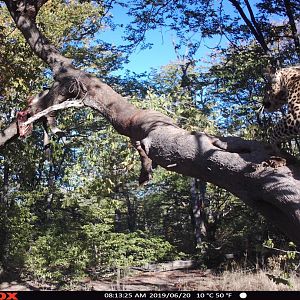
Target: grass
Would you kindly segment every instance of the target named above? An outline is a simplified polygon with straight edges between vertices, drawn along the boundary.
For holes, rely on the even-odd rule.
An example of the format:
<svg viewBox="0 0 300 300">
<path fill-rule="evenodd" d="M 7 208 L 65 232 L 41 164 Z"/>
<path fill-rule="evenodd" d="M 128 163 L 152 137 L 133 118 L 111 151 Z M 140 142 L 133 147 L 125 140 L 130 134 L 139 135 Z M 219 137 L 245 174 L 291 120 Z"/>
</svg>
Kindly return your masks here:
<svg viewBox="0 0 300 300">
<path fill-rule="evenodd" d="M 222 274 L 219 278 L 218 289 L 222 290 L 243 291 L 243 290 L 248 291 L 300 291 L 300 278 L 295 274 L 290 274 L 288 279 L 285 279 L 276 272 L 270 272 L 261 270 L 255 273 L 251 273 L 247 272 L 241 270 L 232 272 L 227 271 Z"/>
</svg>

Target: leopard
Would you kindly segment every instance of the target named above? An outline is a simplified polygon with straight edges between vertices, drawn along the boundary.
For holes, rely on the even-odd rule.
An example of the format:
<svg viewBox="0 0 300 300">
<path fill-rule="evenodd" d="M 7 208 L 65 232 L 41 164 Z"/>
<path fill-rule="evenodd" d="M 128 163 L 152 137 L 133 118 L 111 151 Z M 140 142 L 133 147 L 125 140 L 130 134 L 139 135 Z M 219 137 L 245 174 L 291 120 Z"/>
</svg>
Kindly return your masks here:
<svg viewBox="0 0 300 300">
<path fill-rule="evenodd" d="M 287 67 L 277 70 L 277 71 L 273 69 L 269 70 L 268 77 L 267 90 L 263 102 L 264 109 L 269 112 L 273 112 L 278 110 L 287 104 L 287 111 L 275 126 L 269 129 L 269 143 L 277 147 L 282 143 L 300 135 L 300 65 Z"/>
</svg>

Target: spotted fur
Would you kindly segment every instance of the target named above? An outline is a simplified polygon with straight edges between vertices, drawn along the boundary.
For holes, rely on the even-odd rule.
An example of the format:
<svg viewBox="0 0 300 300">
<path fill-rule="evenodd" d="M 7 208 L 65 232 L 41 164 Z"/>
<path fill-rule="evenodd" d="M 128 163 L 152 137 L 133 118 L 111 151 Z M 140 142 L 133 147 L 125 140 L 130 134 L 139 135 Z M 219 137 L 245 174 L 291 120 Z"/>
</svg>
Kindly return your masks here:
<svg viewBox="0 0 300 300">
<path fill-rule="evenodd" d="M 269 81 L 270 80 L 268 89 L 263 104 L 266 110 L 271 112 L 277 110 L 287 103 L 288 107 L 288 112 L 270 131 L 270 144 L 276 145 L 282 142 L 290 139 L 300 134 L 300 66 L 292 67 L 284 68 L 270 75 Z"/>
</svg>

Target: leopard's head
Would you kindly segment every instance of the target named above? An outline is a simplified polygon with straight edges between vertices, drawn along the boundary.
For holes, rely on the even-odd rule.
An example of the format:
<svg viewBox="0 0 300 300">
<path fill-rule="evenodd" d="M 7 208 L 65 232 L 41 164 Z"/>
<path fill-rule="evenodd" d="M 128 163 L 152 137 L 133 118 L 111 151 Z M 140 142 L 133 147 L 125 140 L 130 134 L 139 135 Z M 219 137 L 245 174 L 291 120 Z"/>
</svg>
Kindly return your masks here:
<svg viewBox="0 0 300 300">
<path fill-rule="evenodd" d="M 264 96 L 263 105 L 264 107 L 267 111 L 272 112 L 277 110 L 285 104 L 287 103 L 288 97 L 288 91 L 286 85 L 285 86 L 284 73 L 280 70 L 276 72 L 274 71 L 269 72 L 266 77 L 267 80 L 265 98 Z"/>
</svg>

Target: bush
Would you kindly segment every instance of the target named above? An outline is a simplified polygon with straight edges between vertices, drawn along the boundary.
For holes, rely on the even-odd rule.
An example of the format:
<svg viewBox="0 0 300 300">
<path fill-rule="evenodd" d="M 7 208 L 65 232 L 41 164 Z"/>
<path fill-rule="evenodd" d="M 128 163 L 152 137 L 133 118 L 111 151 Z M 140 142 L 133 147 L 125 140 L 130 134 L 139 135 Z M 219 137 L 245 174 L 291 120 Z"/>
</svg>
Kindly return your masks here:
<svg viewBox="0 0 300 300">
<path fill-rule="evenodd" d="M 93 262 L 95 267 L 104 271 L 108 269 L 131 266 L 141 266 L 144 264 L 151 262 L 160 262 L 178 258 L 179 256 L 175 247 L 170 244 L 170 243 L 159 237 L 151 237 L 141 231 L 130 233 L 124 233 L 104 232 L 101 224 L 91 224 L 83 226 L 88 237 L 89 243 L 89 253 Z"/>
<path fill-rule="evenodd" d="M 140 231 L 132 233 L 117 233 L 111 232 L 109 226 L 100 223 L 83 225 L 80 230 L 73 232 L 66 229 L 64 233 L 54 229 L 50 229 L 44 234 L 40 236 L 33 242 L 27 255 L 26 264 L 28 274 L 35 279 L 54 283 L 59 282 L 66 282 L 72 280 L 77 280 L 84 276 L 90 270 L 96 270 L 101 273 L 106 271 L 129 266 L 140 266 L 149 262 L 158 262 L 178 258 L 175 248 L 168 242 L 159 237 L 150 237 Z"/>
<path fill-rule="evenodd" d="M 0 239 L 0 264 L 7 273 L 18 272 L 23 268 L 26 253 L 29 249 L 31 238 L 31 233 L 32 227 L 31 223 L 33 219 L 32 215 L 26 207 L 19 205 L 13 205 L 13 203 L 9 209 L 3 205 L 0 206 L 1 210 L 0 219 L 1 234 Z"/>
<path fill-rule="evenodd" d="M 83 276 L 89 261 L 87 252 L 77 233 L 73 234 L 69 232 L 57 234 L 53 230 L 49 230 L 45 235 L 41 236 L 31 245 L 29 253 L 28 253 L 26 262 L 27 270 L 31 276 L 38 280 L 56 282 L 65 282 L 74 279 L 78 279 Z"/>
</svg>

